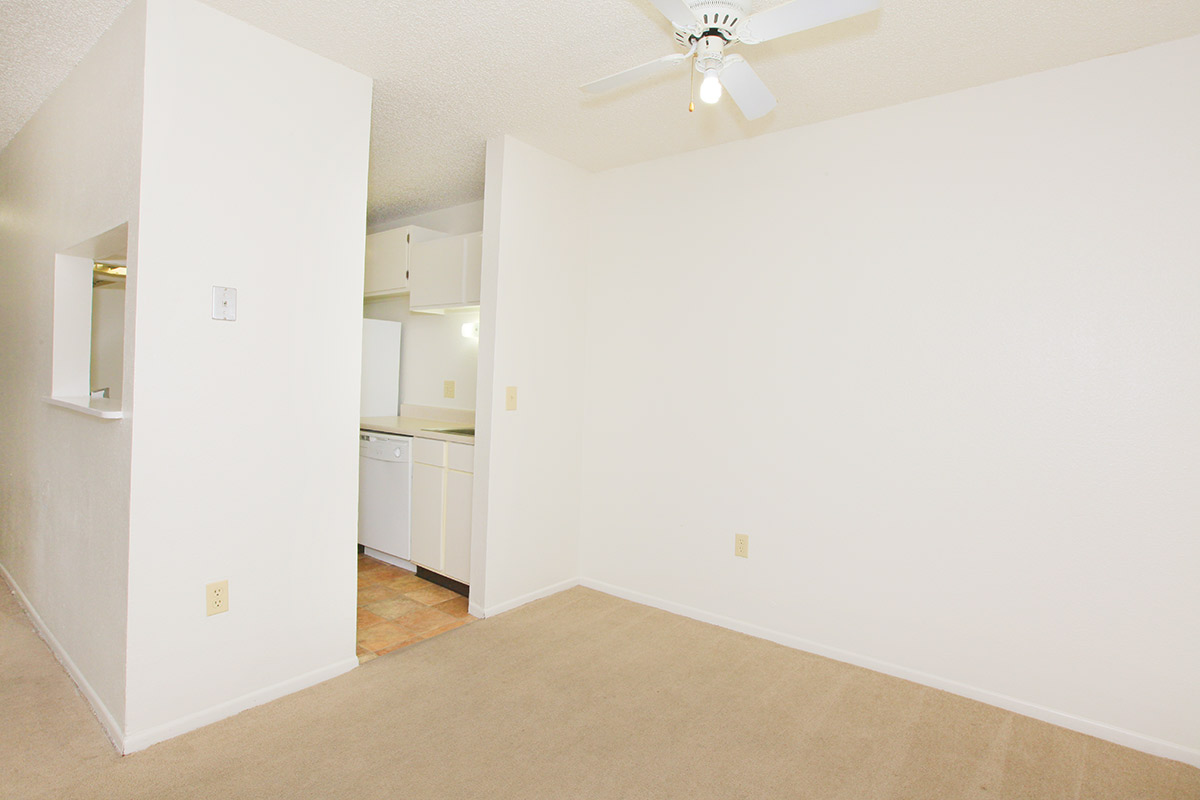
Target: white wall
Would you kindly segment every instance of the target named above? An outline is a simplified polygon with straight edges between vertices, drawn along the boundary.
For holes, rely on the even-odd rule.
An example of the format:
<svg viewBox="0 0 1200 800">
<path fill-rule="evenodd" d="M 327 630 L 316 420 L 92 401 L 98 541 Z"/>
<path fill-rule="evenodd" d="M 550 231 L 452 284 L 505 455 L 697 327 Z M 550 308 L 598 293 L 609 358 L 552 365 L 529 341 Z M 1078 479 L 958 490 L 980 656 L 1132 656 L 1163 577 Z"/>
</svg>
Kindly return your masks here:
<svg viewBox="0 0 1200 800">
<path fill-rule="evenodd" d="M 478 323 L 480 316 L 478 309 L 448 312 L 444 314 L 410 313 L 409 297 L 405 295 L 391 298 L 366 300 L 363 304 L 363 317 L 373 319 L 392 320 L 402 322 L 400 374 L 400 402 L 406 404 L 471 410 L 475 408 L 477 380 L 478 338 L 463 338 L 461 331 L 463 323 Z M 455 380 L 455 398 L 444 398 L 444 380 Z"/>
<path fill-rule="evenodd" d="M 131 420 L 105 421 L 46 404 L 42 399 L 50 394 L 55 254 L 128 221 L 136 231 L 145 16 L 144 5 L 134 2 L 0 154 L 0 454 L 0 568 L 13 583 L 52 646 L 114 737 L 119 735 L 124 717 L 128 532 Z M 131 273 L 136 272 L 136 243 L 129 250 Z M 127 331 L 132 321 L 132 306 L 126 311 Z"/>
<path fill-rule="evenodd" d="M 1200 74 L 1200 37 L 602 174 L 595 178 L 595 258 L 588 277 L 581 560 L 587 582 L 621 594 L 939 686 L 1200 765 L 1200 695 L 1197 691 L 1200 527 L 1196 477 L 1200 472 L 1200 226 L 1200 94 L 1181 76 Z M 750 559 L 733 558 L 733 533 L 750 534 Z"/>
<path fill-rule="evenodd" d="M 136 359 L 134 374 L 126 749 L 138 748 L 356 666 L 354 636 L 358 402 L 370 80 L 190 0 L 150 0 L 148 11 Z M 238 289 L 238 321 L 210 320 L 212 285 Z M 228 578 L 230 611 L 218 616 L 205 616 L 205 584 Z"/>
<path fill-rule="evenodd" d="M 483 199 L 467 203 L 417 214 L 374 223 L 368 226 L 368 232 L 373 233 L 410 225 L 421 226 L 453 235 L 477 232 L 483 230 L 484 208 Z"/>
<path fill-rule="evenodd" d="M 583 317 L 586 209 L 583 191 L 586 172 L 506 136 L 488 142 L 483 249 L 480 344 L 473 516 L 471 603 L 477 612 L 495 613 L 578 581 L 578 525 L 584 328 Z M 505 411 L 506 386 L 518 386 L 518 410 Z"/>
</svg>

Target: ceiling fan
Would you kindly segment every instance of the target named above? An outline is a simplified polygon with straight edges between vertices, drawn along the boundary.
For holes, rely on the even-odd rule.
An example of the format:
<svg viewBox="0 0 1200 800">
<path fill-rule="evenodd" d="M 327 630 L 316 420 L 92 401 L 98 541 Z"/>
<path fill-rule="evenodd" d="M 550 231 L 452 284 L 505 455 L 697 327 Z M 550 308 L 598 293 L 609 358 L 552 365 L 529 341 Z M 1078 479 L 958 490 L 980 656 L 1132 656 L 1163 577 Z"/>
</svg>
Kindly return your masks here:
<svg viewBox="0 0 1200 800">
<path fill-rule="evenodd" d="M 776 99 L 745 59 L 725 51 L 734 44 L 755 44 L 872 11 L 879 7 L 881 0 L 792 0 L 774 8 L 749 14 L 750 0 L 649 0 L 675 27 L 675 40 L 686 52 L 672 54 L 584 85 L 580 88 L 590 93 L 603 93 L 684 63 L 694 57 L 696 70 L 704 75 L 699 98 L 706 103 L 717 103 L 724 87 L 746 118 L 752 120 L 762 117 L 775 107 Z"/>
</svg>

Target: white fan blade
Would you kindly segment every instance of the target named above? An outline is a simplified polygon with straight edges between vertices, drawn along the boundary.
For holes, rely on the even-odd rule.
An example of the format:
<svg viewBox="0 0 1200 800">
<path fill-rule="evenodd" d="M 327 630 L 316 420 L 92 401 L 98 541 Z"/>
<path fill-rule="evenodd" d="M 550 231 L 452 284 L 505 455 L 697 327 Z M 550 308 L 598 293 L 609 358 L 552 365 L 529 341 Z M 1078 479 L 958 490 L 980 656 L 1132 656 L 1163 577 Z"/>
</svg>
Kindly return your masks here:
<svg viewBox="0 0 1200 800">
<path fill-rule="evenodd" d="M 881 0 L 792 0 L 784 4 L 749 16 L 737 28 L 738 38 L 748 44 L 758 43 L 848 18 L 878 9 Z"/>
<path fill-rule="evenodd" d="M 681 29 L 688 29 L 697 24 L 696 16 L 683 0 L 649 0 L 672 24 Z"/>
<path fill-rule="evenodd" d="M 682 63 L 689 58 L 691 54 L 675 53 L 636 67 L 625 70 L 581 86 L 582 90 L 591 93 L 603 93 L 636 81 Z"/>
<path fill-rule="evenodd" d="M 776 106 L 777 102 L 774 96 L 752 68 L 743 58 L 735 54 L 726 56 L 724 67 L 719 75 L 720 81 L 743 114 L 749 120 L 757 119 L 768 113 Z"/>
</svg>

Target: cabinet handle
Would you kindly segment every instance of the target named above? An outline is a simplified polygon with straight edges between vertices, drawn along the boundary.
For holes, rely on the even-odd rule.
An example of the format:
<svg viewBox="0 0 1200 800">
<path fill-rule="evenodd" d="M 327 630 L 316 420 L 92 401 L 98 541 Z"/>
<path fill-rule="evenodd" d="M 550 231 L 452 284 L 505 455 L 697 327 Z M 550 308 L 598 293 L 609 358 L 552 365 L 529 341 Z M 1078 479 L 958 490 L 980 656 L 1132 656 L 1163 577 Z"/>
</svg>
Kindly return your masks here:
<svg viewBox="0 0 1200 800">
<path fill-rule="evenodd" d="M 410 279 L 409 278 L 409 272 L 410 271 L 406 270 L 406 280 Z"/>
</svg>

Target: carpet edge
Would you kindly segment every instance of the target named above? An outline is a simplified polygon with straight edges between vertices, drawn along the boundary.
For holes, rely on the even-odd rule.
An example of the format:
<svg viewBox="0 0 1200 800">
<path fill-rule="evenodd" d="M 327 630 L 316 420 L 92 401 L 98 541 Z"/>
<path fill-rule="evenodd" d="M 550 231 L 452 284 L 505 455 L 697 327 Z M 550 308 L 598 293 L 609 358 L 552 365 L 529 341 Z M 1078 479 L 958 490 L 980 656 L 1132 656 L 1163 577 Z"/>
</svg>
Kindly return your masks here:
<svg viewBox="0 0 1200 800">
<path fill-rule="evenodd" d="M 613 596 L 776 643 L 788 647 L 864 668 L 963 697 L 1152 755 L 1169 759 L 1200 768 L 1200 750 L 1120 727 L 1075 715 L 936 675 L 820 643 L 598 580 L 584 577 L 578 584 Z"/>
<path fill-rule="evenodd" d="M 84 697 L 110 743 L 118 753 L 123 752 L 124 738 L 120 726 L 111 712 L 42 618 L 13 576 L 4 565 L 0 562 L 0 575 L 11 590 L 36 632 L 74 683 L 78 692 Z"/>
</svg>

